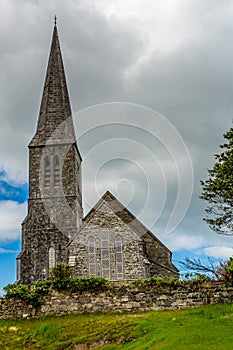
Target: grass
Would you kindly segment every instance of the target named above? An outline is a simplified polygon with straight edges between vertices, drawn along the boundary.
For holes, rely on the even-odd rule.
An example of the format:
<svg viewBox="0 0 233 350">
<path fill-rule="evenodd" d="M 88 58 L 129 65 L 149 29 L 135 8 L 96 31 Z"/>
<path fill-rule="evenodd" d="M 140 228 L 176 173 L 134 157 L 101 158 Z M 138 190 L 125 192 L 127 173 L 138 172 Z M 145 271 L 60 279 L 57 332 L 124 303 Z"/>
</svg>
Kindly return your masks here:
<svg viewBox="0 0 233 350">
<path fill-rule="evenodd" d="M 132 314 L 100 314 L 56 316 L 37 319 L 21 320 L 0 320 L 0 349 L 8 350 L 39 349 L 53 350 L 64 349 L 84 350 L 89 349 L 101 349 L 110 350 L 115 349 L 134 350 L 159 349 L 170 350 L 212 349 L 225 350 L 232 349 L 233 339 L 232 325 L 233 319 L 233 305 L 229 304 L 213 305 L 194 309 L 171 311 L 155 311 Z"/>
</svg>

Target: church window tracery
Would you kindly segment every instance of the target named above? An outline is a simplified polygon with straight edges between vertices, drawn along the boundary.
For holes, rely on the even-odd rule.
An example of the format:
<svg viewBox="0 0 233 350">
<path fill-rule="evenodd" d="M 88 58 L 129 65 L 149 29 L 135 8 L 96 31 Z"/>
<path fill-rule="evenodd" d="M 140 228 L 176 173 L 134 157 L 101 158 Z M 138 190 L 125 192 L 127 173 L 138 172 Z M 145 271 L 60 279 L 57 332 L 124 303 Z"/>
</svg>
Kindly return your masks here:
<svg viewBox="0 0 233 350">
<path fill-rule="evenodd" d="M 118 234 L 115 238 L 115 252 L 116 270 L 116 275 L 117 279 L 123 279 L 124 274 L 123 267 L 123 248 L 122 237 L 119 235 Z"/>
<path fill-rule="evenodd" d="M 110 259 L 109 234 L 108 232 L 102 232 L 101 235 L 101 260 L 102 276 L 107 279 L 110 278 Z"/>
<path fill-rule="evenodd" d="M 96 276 L 96 254 L 95 239 L 94 237 L 90 237 L 88 241 L 88 252 L 89 272 L 89 276 Z"/>
</svg>

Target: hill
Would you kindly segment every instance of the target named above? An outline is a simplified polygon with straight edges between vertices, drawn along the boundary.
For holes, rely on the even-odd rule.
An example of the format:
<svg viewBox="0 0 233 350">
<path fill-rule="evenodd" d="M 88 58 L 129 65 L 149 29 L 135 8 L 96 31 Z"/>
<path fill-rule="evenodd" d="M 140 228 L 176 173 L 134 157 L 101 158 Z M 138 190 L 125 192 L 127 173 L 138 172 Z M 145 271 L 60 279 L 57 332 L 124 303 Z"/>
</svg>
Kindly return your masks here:
<svg viewBox="0 0 233 350">
<path fill-rule="evenodd" d="M 209 349 L 228 350 L 232 349 L 233 337 L 232 329 L 233 313 L 233 304 L 223 304 L 221 305 L 210 305 L 196 309 L 169 311 L 154 311 L 132 314 L 102 314 L 74 315 L 51 317 L 47 317 L 38 319 L 16 320 L 0 320 L 0 348 L 5 350 L 28 349 L 49 349 L 53 350 L 64 349 L 84 350 L 89 349 L 104 349 L 108 350 L 113 349 L 137 350 L 154 349 L 175 350 L 196 349 Z"/>
</svg>

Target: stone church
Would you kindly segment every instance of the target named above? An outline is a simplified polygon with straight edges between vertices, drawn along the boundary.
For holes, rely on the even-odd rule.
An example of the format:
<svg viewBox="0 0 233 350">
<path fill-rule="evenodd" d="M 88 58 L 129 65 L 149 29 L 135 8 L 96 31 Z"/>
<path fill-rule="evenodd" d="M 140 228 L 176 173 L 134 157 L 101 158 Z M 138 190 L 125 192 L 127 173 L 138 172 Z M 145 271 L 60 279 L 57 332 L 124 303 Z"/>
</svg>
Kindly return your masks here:
<svg viewBox="0 0 233 350">
<path fill-rule="evenodd" d="M 28 213 L 22 224 L 22 250 L 17 259 L 17 283 L 31 284 L 38 280 L 46 279 L 48 270 L 60 262 L 70 264 L 74 268 L 75 276 L 80 277 L 102 276 L 112 281 L 143 279 L 155 276 L 169 276 L 178 277 L 179 273 L 177 269 L 171 262 L 172 255 L 169 249 L 157 238 L 125 207 L 108 191 L 100 199 L 87 215 L 83 218 L 81 179 L 81 166 L 82 160 L 76 140 L 69 97 L 59 42 L 57 27 L 55 22 L 52 39 L 50 52 L 36 132 L 29 145 L 29 186 Z"/>
</svg>

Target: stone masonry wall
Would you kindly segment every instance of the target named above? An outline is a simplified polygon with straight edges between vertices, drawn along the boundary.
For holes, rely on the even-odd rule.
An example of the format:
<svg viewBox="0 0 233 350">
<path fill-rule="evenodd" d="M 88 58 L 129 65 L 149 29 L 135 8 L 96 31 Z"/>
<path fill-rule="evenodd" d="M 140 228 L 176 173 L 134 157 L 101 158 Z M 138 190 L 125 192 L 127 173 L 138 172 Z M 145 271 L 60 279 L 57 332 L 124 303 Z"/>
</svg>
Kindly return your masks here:
<svg viewBox="0 0 233 350">
<path fill-rule="evenodd" d="M 78 273 L 78 276 L 89 277 L 88 268 L 88 240 L 91 236 L 95 240 L 96 264 L 96 271 L 95 275 L 98 277 L 102 276 L 110 280 L 129 280 L 141 278 L 147 278 L 146 271 L 146 265 L 144 261 L 143 248 L 139 237 L 114 213 L 110 209 L 106 204 L 103 204 L 99 210 L 94 212 L 94 214 L 84 227 L 80 231 L 75 240 L 69 247 L 70 255 L 76 256 L 76 264 L 75 268 Z M 101 251 L 102 235 L 106 233 L 108 238 L 109 258 L 109 275 L 105 276 L 102 271 L 101 260 Z M 115 250 L 115 236 L 120 236 L 122 240 L 123 258 L 123 272 L 121 278 L 117 278 Z"/>
<path fill-rule="evenodd" d="M 157 287 L 148 289 L 132 286 L 114 286 L 103 292 L 95 293 L 86 292 L 82 294 L 72 294 L 53 292 L 51 295 L 44 297 L 43 304 L 37 309 L 27 305 L 23 302 L 19 300 L 12 300 L 5 303 L 3 298 L 0 299 L 0 319 L 19 318 L 36 317 L 55 314 L 62 315 L 72 313 L 123 312 L 133 312 L 155 310 L 166 310 L 181 309 L 201 306 L 209 304 L 229 303 L 233 303 L 233 287 L 227 287 L 223 284 L 215 282 L 209 282 L 198 285 L 194 285 L 190 284 L 185 286 L 181 286 L 175 289 L 171 289 L 167 287 L 163 289 Z"/>
<path fill-rule="evenodd" d="M 89 261 L 89 243 L 90 238 L 94 240 L 95 264 L 95 271 L 94 275 L 98 277 L 102 276 L 112 281 L 123 280 L 129 281 L 140 278 L 144 279 L 153 276 L 165 276 L 177 277 L 178 274 L 171 262 L 171 256 L 169 251 L 160 243 L 155 238 L 152 240 L 151 236 L 145 235 L 150 245 L 150 250 L 154 260 L 148 260 L 149 255 L 146 246 L 147 242 L 126 223 L 122 219 L 109 205 L 104 199 L 99 207 L 88 214 L 88 218 L 69 247 L 69 254 L 75 258 L 75 269 L 77 272 L 77 276 L 88 277 L 92 276 Z M 107 236 L 109 252 L 109 262 L 107 274 L 104 274 L 101 256 L 101 252 L 103 236 Z M 120 237 L 122 244 L 122 272 L 120 275 L 118 272 L 119 265 L 117 266 L 115 237 Z"/>
</svg>

